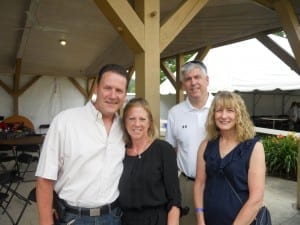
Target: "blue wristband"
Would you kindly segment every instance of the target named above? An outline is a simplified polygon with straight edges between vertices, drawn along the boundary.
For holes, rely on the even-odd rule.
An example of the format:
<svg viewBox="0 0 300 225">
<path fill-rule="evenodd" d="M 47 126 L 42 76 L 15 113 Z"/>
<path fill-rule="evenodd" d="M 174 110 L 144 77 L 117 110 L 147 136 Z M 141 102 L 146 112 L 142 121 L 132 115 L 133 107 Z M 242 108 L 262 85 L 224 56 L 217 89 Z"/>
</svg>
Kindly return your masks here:
<svg viewBox="0 0 300 225">
<path fill-rule="evenodd" d="M 203 213 L 204 211 L 204 209 L 202 208 L 195 208 L 195 212 L 198 213 Z"/>
</svg>

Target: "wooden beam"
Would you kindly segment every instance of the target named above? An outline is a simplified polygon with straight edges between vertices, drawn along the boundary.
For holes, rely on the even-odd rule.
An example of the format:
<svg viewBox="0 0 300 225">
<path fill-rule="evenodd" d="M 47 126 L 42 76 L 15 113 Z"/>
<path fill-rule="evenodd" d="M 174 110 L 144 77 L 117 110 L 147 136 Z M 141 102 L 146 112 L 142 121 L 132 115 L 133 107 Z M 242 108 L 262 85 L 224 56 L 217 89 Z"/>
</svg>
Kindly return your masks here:
<svg viewBox="0 0 300 225">
<path fill-rule="evenodd" d="M 172 72 L 168 67 L 164 61 L 160 61 L 160 67 L 161 69 L 169 80 L 176 90 L 176 77 L 174 76 Z"/>
<path fill-rule="evenodd" d="M 297 73 L 300 74 L 300 69 L 297 65 L 297 64 L 293 56 L 291 55 L 280 46 L 272 40 L 272 39 L 265 35 L 260 35 L 262 36 L 258 36 L 257 39 L 259 41 L 271 51 L 278 57 L 286 64 Z"/>
<path fill-rule="evenodd" d="M 13 91 L 16 92 L 18 91 L 19 87 L 20 80 L 21 68 L 22 60 L 19 58 L 17 58 L 16 61 L 16 65 L 15 72 L 13 80 Z"/>
<path fill-rule="evenodd" d="M 207 4 L 208 0 L 186 0 L 176 11 L 176 12 L 171 15 L 162 25 L 160 29 L 160 52 L 164 52 L 163 51 L 175 38 L 186 26 L 194 17 L 194 16 L 198 14 L 201 9 Z"/>
<path fill-rule="evenodd" d="M 87 100 L 88 98 L 88 94 L 86 90 L 80 86 L 80 85 L 75 78 L 71 77 L 68 77 L 68 78 L 70 81 L 78 90 Z"/>
<path fill-rule="evenodd" d="M 17 58 L 23 58 L 26 47 L 27 47 L 28 41 L 30 37 L 31 29 L 22 29 L 24 30 L 19 32 L 22 32 L 21 42 L 19 44 L 19 48 L 16 55 L 17 55 Z M 28 11 L 29 14 L 32 15 L 36 15 L 36 12 L 39 5 L 39 1 L 35 0 L 31 0 L 30 5 Z M 29 17 L 28 15 L 27 17 L 24 12 L 24 16 L 26 16 L 26 20 L 25 24 L 23 24 L 23 27 L 28 27 L 32 26 L 32 22 Z"/>
<path fill-rule="evenodd" d="M 129 82 L 131 80 L 133 75 L 135 71 L 134 65 L 133 67 L 132 65 L 129 69 L 128 76 L 129 74 Z"/>
<path fill-rule="evenodd" d="M 277 27 L 279 28 L 272 29 L 265 31 L 256 33 L 240 38 L 238 38 L 226 41 L 222 41 L 215 44 L 210 47 L 213 48 L 214 48 L 230 44 L 233 44 L 237 42 L 244 41 L 250 39 L 255 38 L 260 35 L 264 35 L 271 34 L 282 31 L 282 29 L 281 27 Z M 179 54 L 185 54 L 183 55 L 190 54 L 194 54 L 196 50 L 191 50 L 187 51 L 177 53 Z M 169 55 L 171 56 L 162 57 L 161 60 L 165 60 L 176 57 L 178 55 Z"/>
<path fill-rule="evenodd" d="M 180 79 L 180 72 L 181 66 L 185 63 L 184 60 L 184 55 L 182 54 L 180 54 L 176 56 L 176 103 L 179 103 L 183 101 L 184 99 L 184 95 L 182 87 L 182 83 Z"/>
<path fill-rule="evenodd" d="M 18 99 L 19 95 L 18 95 L 20 79 L 21 70 L 22 60 L 19 58 L 16 59 L 16 64 L 15 73 L 13 79 L 13 114 L 15 115 L 19 115 L 19 104 Z"/>
<path fill-rule="evenodd" d="M 158 128 L 160 125 L 160 94 L 159 90 L 160 84 L 160 51 L 159 46 L 160 14 L 160 0 L 135 0 L 135 9 L 137 14 L 141 19 L 144 24 L 144 29 L 138 31 L 144 33 L 145 41 L 144 48 L 144 52 L 135 54 L 135 63 L 134 63 L 136 74 L 136 96 L 145 98 L 149 103 L 151 107 L 155 123 Z"/>
<path fill-rule="evenodd" d="M 13 93 L 12 89 L 7 86 L 1 79 L 0 82 L 0 87 L 1 87 L 10 95 L 14 94 Z"/>
<path fill-rule="evenodd" d="M 140 18 L 137 15 L 127 0 L 94 0 L 96 4 L 105 16 L 119 33 L 121 37 L 125 40 L 128 45 L 135 53 L 139 53 L 144 51 L 145 40 L 144 25 Z"/>
<path fill-rule="evenodd" d="M 28 82 L 27 83 L 27 84 L 22 87 L 22 88 L 17 91 L 17 95 L 19 96 L 21 95 L 28 89 L 38 80 L 43 76 L 39 75 L 34 77 Z"/>
<path fill-rule="evenodd" d="M 198 50 L 197 57 L 196 55 L 195 60 L 203 61 L 205 57 L 206 57 L 208 53 L 211 48 L 210 44 L 209 46 L 206 46 Z"/>
<path fill-rule="evenodd" d="M 294 53 L 297 65 L 300 67 L 300 29 L 298 20 L 294 10 L 293 9 L 289 0 L 278 0 L 274 2 L 274 6 L 277 12 L 282 25 L 283 29 L 287 35 L 289 42 Z"/>
<path fill-rule="evenodd" d="M 93 77 L 89 79 L 88 79 L 87 83 L 88 82 L 87 86 L 88 85 L 87 89 L 88 91 L 88 99 L 91 99 L 92 95 L 93 95 L 94 89 L 97 83 L 97 76 Z"/>
</svg>

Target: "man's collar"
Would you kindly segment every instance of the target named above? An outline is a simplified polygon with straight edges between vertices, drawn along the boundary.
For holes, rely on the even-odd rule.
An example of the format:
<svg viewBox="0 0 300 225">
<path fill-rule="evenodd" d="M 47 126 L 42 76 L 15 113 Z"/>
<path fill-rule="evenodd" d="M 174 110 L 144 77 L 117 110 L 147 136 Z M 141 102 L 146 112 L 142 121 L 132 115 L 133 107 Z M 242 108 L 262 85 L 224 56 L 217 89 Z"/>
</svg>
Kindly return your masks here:
<svg viewBox="0 0 300 225">
<path fill-rule="evenodd" d="M 210 108 L 211 103 L 213 99 L 213 96 L 212 95 L 208 93 L 208 97 L 203 107 L 199 109 L 199 108 L 193 106 L 189 99 L 189 97 L 186 98 L 186 103 L 189 110 L 189 111 L 198 110 L 204 109 L 206 108 Z"/>
</svg>

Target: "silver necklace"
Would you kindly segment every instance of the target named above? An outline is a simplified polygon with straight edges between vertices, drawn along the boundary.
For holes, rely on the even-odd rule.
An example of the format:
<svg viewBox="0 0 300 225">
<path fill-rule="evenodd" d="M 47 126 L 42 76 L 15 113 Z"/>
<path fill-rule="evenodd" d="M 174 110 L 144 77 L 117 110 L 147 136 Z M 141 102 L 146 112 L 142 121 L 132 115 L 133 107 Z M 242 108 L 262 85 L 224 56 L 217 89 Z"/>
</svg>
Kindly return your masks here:
<svg viewBox="0 0 300 225">
<path fill-rule="evenodd" d="M 135 149 L 134 150 L 134 151 L 138 159 L 141 159 L 142 157 L 140 152 Z"/>
<path fill-rule="evenodd" d="M 138 159 L 141 159 L 142 158 L 141 154 L 145 151 L 144 150 L 148 148 L 150 143 L 151 143 L 151 140 L 148 140 L 145 144 L 141 149 L 142 152 L 138 151 L 139 150 L 134 149 L 134 151 Z"/>
</svg>

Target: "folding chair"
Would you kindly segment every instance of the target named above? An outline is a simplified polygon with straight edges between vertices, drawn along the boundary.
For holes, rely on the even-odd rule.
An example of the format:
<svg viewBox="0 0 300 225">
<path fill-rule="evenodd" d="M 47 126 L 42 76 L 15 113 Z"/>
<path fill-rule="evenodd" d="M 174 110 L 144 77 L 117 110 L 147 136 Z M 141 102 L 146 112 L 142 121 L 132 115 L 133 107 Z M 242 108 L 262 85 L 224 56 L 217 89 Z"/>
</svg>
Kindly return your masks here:
<svg viewBox="0 0 300 225">
<path fill-rule="evenodd" d="M 28 195 L 24 205 L 20 212 L 18 217 L 14 223 L 12 224 L 14 225 L 18 225 L 20 221 L 21 220 L 24 213 L 28 205 L 29 205 L 33 202 L 36 202 L 36 188 L 33 188 Z"/>
<path fill-rule="evenodd" d="M 20 194 L 17 190 L 19 186 L 23 179 L 20 175 L 17 159 L 16 148 L 11 145 L 0 145 L 0 155 L 1 153 L 0 161 L 1 165 L 0 176 L 0 207 L 2 210 L 1 214 L 6 214 L 9 219 L 13 225 L 18 224 L 14 220 L 13 216 L 9 212 L 8 208 L 13 198 L 16 197 L 21 200 L 25 203 L 27 202 L 27 198 Z"/>
<path fill-rule="evenodd" d="M 0 203 L 0 207 L 3 211 L 2 210 L 2 214 L 6 214 L 13 225 L 16 225 L 12 215 L 8 212 L 8 207 L 14 197 L 17 197 L 25 202 L 27 201 L 27 199 L 19 193 L 17 191 L 17 187 L 13 187 L 13 184 L 17 184 L 21 182 L 22 178 L 17 175 L 17 171 L 15 171 L 11 170 L 11 171 L 2 172 L 0 175 L 0 179 L 1 195 L 2 197 Z"/>
<path fill-rule="evenodd" d="M 18 163 L 19 175 L 23 178 L 24 182 L 29 181 L 34 181 L 31 179 L 25 179 L 25 176 L 26 174 L 35 172 L 35 169 L 30 169 L 30 167 L 33 163 L 37 163 L 39 157 L 40 151 L 40 146 L 37 144 L 32 144 L 28 145 L 20 145 L 16 146 L 17 162 Z"/>
<path fill-rule="evenodd" d="M 37 202 L 36 197 L 36 188 L 34 187 L 30 192 L 28 195 L 27 200 L 22 209 L 14 225 L 18 225 L 18 224 L 22 218 L 25 211 L 29 204 L 31 204 L 33 202 Z M 58 196 L 54 190 L 53 193 L 53 211 L 54 225 L 58 223 L 57 222 L 55 216 L 55 212 L 57 209 L 57 202 Z"/>
<path fill-rule="evenodd" d="M 9 145 L 0 144 L 0 171 L 2 170 L 6 170 L 9 165 L 6 165 L 11 162 L 15 165 L 12 166 L 15 166 L 16 154 L 15 150 L 13 146 Z"/>
</svg>

